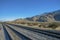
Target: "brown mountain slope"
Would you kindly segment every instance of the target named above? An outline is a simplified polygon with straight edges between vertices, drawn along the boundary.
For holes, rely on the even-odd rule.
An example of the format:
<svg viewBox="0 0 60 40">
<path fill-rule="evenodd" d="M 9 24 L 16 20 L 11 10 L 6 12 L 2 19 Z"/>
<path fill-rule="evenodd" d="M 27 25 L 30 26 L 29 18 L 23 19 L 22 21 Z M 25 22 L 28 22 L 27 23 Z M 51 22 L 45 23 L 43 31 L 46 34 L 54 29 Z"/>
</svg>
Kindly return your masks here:
<svg viewBox="0 0 60 40">
<path fill-rule="evenodd" d="M 60 10 L 57 10 L 57 11 L 46 13 L 45 13 L 41 15 L 34 16 L 30 18 L 26 18 L 26 20 L 34 21 L 43 22 L 47 22 L 51 21 L 49 22 L 54 21 L 60 21 Z"/>
</svg>

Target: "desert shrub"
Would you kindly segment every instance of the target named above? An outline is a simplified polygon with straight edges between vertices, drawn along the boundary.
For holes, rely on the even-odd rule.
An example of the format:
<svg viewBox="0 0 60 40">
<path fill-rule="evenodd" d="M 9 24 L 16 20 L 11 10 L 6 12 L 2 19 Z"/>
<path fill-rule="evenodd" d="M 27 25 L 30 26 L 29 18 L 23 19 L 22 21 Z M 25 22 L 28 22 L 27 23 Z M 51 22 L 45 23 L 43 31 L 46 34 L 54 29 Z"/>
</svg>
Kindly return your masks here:
<svg viewBox="0 0 60 40">
<path fill-rule="evenodd" d="M 21 24 L 27 24 L 25 22 L 21 22 Z"/>
<path fill-rule="evenodd" d="M 27 23 L 27 25 L 32 26 L 38 25 L 38 23 Z"/>
<path fill-rule="evenodd" d="M 32 23 L 32 25 L 38 25 L 38 23 Z"/>
<path fill-rule="evenodd" d="M 55 23 L 50 23 L 48 26 L 48 28 L 52 28 L 54 29 L 59 26 Z"/>
<path fill-rule="evenodd" d="M 32 23 L 27 23 L 28 26 L 33 26 Z"/>
<path fill-rule="evenodd" d="M 38 25 L 38 27 L 41 27 L 43 25 Z"/>
</svg>

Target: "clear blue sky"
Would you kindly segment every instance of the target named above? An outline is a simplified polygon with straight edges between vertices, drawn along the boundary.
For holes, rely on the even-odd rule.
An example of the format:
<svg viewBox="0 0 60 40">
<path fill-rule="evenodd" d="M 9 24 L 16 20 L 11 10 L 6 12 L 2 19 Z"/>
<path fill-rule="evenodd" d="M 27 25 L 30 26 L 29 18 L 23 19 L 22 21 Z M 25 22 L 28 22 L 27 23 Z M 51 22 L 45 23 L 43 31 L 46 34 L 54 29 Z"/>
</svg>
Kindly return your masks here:
<svg viewBox="0 0 60 40">
<path fill-rule="evenodd" d="M 20 18 L 30 17 L 35 15 L 39 15 L 45 12 L 48 12 L 58 10 L 60 9 L 60 0 L 0 0 L 0 20 L 11 20 L 15 19 Z"/>
</svg>

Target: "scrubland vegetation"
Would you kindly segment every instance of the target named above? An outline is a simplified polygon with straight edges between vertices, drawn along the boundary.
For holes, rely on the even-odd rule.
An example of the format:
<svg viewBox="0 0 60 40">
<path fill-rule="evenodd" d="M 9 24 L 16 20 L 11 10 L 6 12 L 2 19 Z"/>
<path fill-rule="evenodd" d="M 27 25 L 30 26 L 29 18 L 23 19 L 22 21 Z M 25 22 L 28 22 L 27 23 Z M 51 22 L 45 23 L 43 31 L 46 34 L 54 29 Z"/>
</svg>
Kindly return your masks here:
<svg viewBox="0 0 60 40">
<path fill-rule="evenodd" d="M 36 26 L 40 28 L 42 27 L 43 28 L 48 28 L 55 29 L 59 27 L 60 27 L 60 22 L 29 22 L 23 21 L 25 22 L 8 22 L 11 23 L 16 24 L 20 24 L 33 27 L 34 26 Z"/>
</svg>

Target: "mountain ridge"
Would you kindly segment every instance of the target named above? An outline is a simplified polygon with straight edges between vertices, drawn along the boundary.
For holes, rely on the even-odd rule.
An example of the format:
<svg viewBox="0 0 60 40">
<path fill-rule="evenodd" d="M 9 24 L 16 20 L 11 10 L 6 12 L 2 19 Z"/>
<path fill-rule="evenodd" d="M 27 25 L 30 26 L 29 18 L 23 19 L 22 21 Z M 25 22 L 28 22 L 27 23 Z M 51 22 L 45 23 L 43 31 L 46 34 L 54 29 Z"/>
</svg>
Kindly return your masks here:
<svg viewBox="0 0 60 40">
<path fill-rule="evenodd" d="M 37 15 L 35 16 L 22 19 L 23 20 L 24 22 L 24 20 L 29 21 L 40 22 L 51 22 L 56 21 L 60 21 L 60 10 L 56 10 L 56 11 L 49 12 L 41 14 L 42 15 Z M 17 21 L 20 20 L 22 20 L 20 19 L 16 19 Z"/>
</svg>

